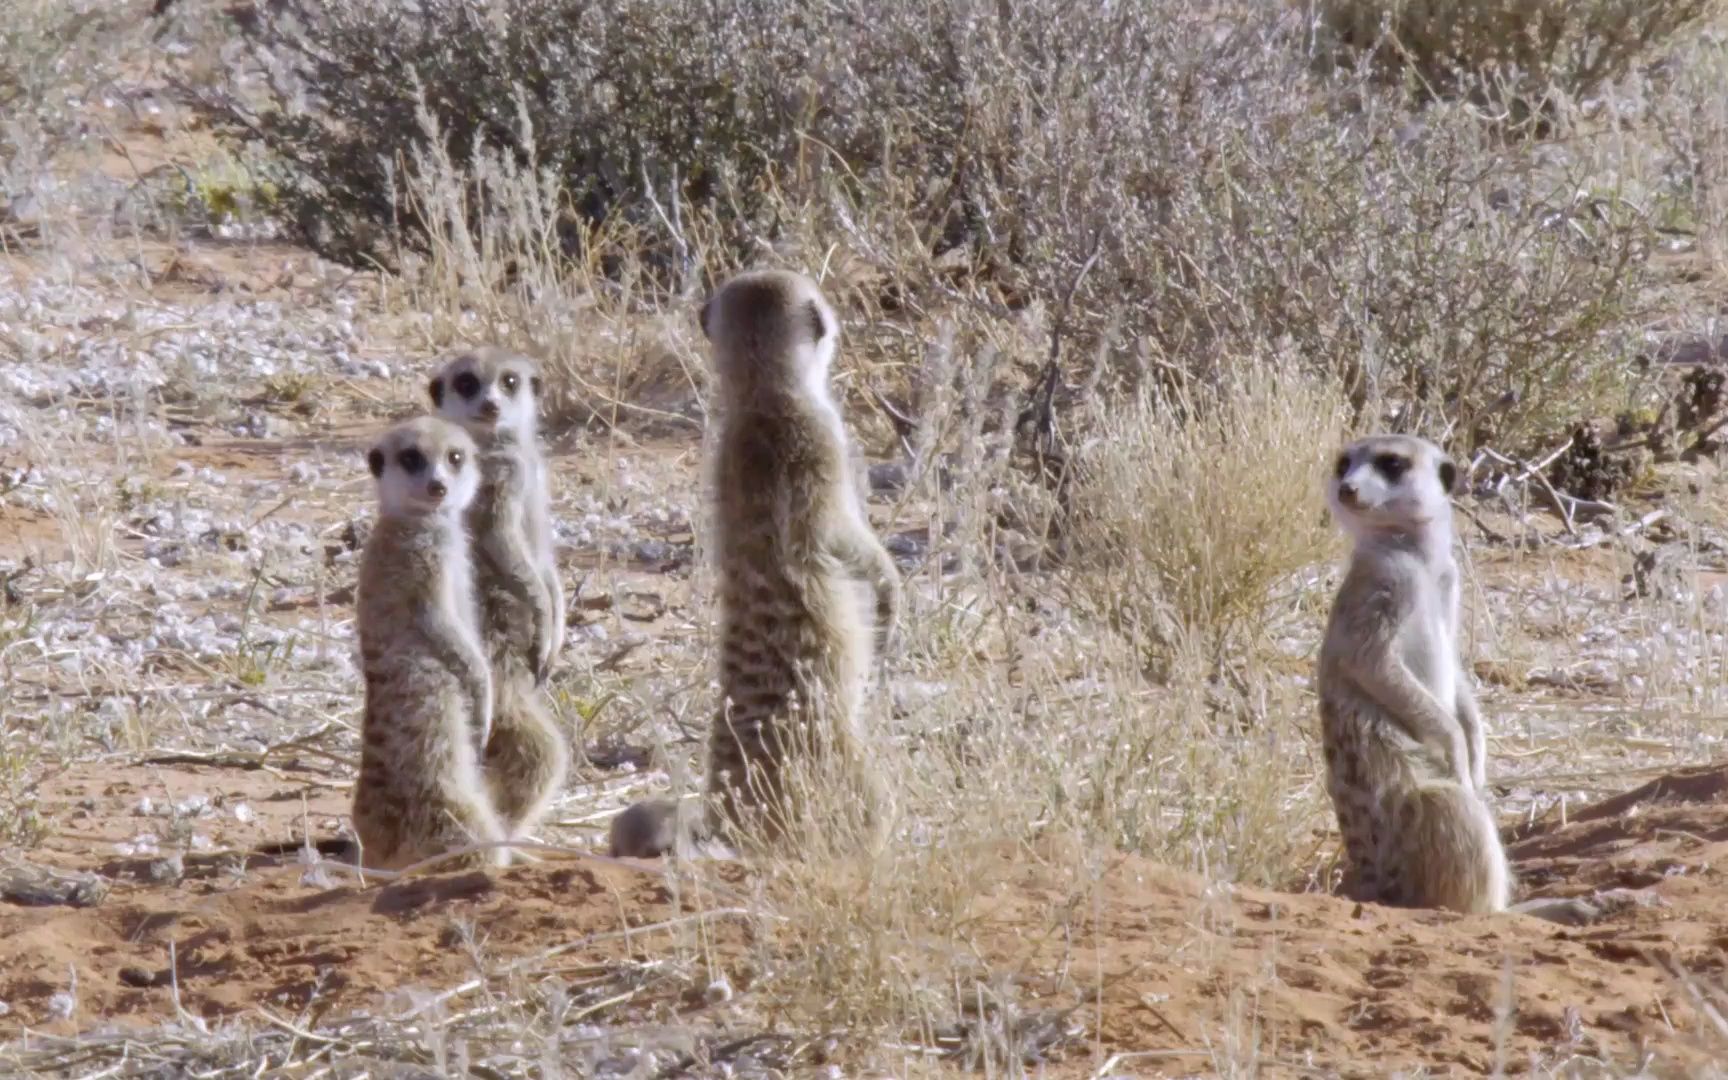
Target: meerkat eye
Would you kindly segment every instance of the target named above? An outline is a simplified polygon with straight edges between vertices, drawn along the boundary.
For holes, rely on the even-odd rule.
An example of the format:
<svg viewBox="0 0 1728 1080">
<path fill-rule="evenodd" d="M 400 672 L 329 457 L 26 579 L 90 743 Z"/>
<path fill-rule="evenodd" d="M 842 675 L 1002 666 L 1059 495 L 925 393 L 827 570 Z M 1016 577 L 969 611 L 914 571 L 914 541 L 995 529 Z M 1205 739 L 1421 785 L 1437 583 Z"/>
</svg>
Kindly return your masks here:
<svg viewBox="0 0 1728 1080">
<path fill-rule="evenodd" d="M 520 383 L 517 375 L 513 373 L 506 373 L 500 381 L 507 392 L 514 393 Z"/>
<path fill-rule="evenodd" d="M 1397 482 L 1409 468 L 1409 460 L 1397 454 L 1386 453 L 1377 456 L 1374 460 L 1374 468 L 1379 472 L 1390 482 Z"/>
<path fill-rule="evenodd" d="M 454 378 L 452 385 L 457 393 L 466 398 L 473 398 L 480 391 L 480 382 L 477 376 L 470 372 L 464 372 Z"/>
<path fill-rule="evenodd" d="M 1351 463 L 1350 458 L 1348 454 L 1341 454 L 1336 460 L 1334 468 L 1334 474 L 1337 479 L 1343 479 L 1349 471 Z"/>
<path fill-rule="evenodd" d="M 460 468 L 464 459 L 464 455 L 462 451 L 458 450 L 450 450 L 447 455 L 447 459 L 450 465 L 455 468 Z"/>
<path fill-rule="evenodd" d="M 403 470 L 410 474 L 419 474 L 425 470 L 428 463 L 423 453 L 415 448 L 409 448 L 402 451 L 398 456 L 398 463 Z"/>
</svg>

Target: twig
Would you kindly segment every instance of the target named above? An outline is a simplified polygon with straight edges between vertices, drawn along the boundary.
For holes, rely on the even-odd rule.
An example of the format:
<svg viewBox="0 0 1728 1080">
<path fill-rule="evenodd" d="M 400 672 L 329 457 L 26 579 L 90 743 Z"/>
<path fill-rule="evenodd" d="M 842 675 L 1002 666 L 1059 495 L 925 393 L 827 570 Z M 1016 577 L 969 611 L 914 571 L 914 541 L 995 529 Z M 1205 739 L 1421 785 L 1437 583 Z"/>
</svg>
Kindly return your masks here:
<svg viewBox="0 0 1728 1080">
<path fill-rule="evenodd" d="M 1058 308 L 1052 327 L 1050 347 L 1045 367 L 1034 390 L 1032 403 L 1017 418 L 1016 428 L 1024 433 L 1030 424 L 1032 436 L 1038 441 L 1034 444 L 1044 453 L 1053 452 L 1055 439 L 1054 416 L 1054 395 L 1059 380 L 1061 347 L 1074 299 L 1081 285 L 1098 260 L 1102 252 L 1103 228 L 1095 232 L 1090 252 L 1072 280 Z"/>
</svg>

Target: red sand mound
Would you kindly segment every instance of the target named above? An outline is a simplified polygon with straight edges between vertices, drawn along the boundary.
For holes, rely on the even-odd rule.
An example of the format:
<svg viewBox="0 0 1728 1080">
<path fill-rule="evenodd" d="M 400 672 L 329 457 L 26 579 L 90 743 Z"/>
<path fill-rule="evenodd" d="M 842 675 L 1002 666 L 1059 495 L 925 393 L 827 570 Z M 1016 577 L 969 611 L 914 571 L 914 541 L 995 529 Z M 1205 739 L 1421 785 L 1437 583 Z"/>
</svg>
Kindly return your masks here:
<svg viewBox="0 0 1728 1080">
<path fill-rule="evenodd" d="M 1465 1074 L 1489 1071 L 1500 1054 L 1511 1073 L 1558 1063 L 1571 1053 L 1630 1062 L 1641 1039 L 1680 1070 L 1709 1060 L 1689 1039 L 1697 1018 L 1662 969 L 1671 964 L 1708 978 L 1720 973 L 1726 886 L 1717 867 L 1728 853 L 1728 771 L 1681 773 L 1530 832 L 1513 846 L 1526 891 L 1565 896 L 1627 889 L 1604 922 L 1572 930 L 1517 916 L 1471 918 L 1361 906 L 1330 897 L 1223 888 L 1128 857 L 1108 869 L 1102 902 L 1072 911 L 1058 932 L 1048 930 L 1070 894 L 1066 884 L 1027 866 L 1007 869 L 1004 886 L 981 896 L 970 944 L 989 967 L 1016 985 L 1016 1000 L 1069 1005 L 1078 1038 L 1058 1054 L 1061 1076 L 1097 1068 L 1099 1053 L 1154 1052 L 1117 1069 L 1134 1075 L 1211 1070 L 1211 1056 L 1258 1057 L 1262 1067 L 1372 1076 L 1419 1064 Z M 176 982 L 181 1008 L 212 1019 L 264 1005 L 331 1015 L 383 1006 L 387 992 L 410 987 L 432 992 L 505 975 L 504 968 L 562 946 L 561 958 L 591 964 L 656 954 L 668 936 L 619 932 L 666 922 L 690 911 L 654 872 L 568 860 L 496 874 L 451 873 L 380 887 L 306 885 L 293 864 L 245 870 L 193 857 L 178 882 L 150 884 L 148 855 L 116 859 L 112 851 L 161 821 L 137 812 L 146 790 L 172 802 L 215 790 L 217 809 L 191 808 L 190 824 L 218 848 L 247 848 L 341 809 L 339 792 L 302 801 L 299 786 L 271 772 L 175 766 L 120 775 L 90 767 L 57 777 L 43 801 L 68 826 L 36 854 L 45 862 L 121 875 L 106 901 L 90 908 L 0 906 L 0 999 L 9 1005 L 0 1034 L 172 1019 Z M 751 946 L 744 924 L 721 917 L 704 943 L 709 962 L 745 971 Z M 51 1002 L 77 968 L 77 1012 L 55 1019 Z M 659 1001 L 674 1017 L 695 1000 Z"/>
</svg>

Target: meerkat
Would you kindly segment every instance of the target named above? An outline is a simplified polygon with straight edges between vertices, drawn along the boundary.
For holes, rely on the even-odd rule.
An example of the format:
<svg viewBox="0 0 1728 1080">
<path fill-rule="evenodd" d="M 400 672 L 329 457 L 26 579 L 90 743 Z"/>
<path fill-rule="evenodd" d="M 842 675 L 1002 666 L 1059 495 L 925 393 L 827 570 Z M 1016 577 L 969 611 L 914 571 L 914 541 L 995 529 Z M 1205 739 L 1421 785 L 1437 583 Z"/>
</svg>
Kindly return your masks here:
<svg viewBox="0 0 1728 1080">
<path fill-rule="evenodd" d="M 1328 508 L 1354 544 L 1349 566 L 1332 607 L 1319 661 L 1318 690 L 1327 785 L 1343 838 L 1347 863 L 1345 893 L 1355 899 L 1397 906 L 1443 908 L 1465 913 L 1516 911 L 1560 922 L 1589 921 L 1596 909 L 1581 901 L 1538 899 L 1511 907 L 1512 875 L 1486 795 L 1486 742 L 1475 698 L 1458 653 L 1459 574 L 1452 552 L 1453 534 L 1449 496 L 1459 479 L 1456 465 L 1432 443 L 1407 435 L 1379 435 L 1352 442 L 1338 456 L 1328 488 Z"/>
<path fill-rule="evenodd" d="M 479 484 L 477 446 L 462 428 L 434 417 L 423 417 L 392 427 L 368 450 L 367 461 L 377 487 L 378 517 L 363 551 L 357 588 L 357 628 L 365 685 L 361 764 L 350 811 L 361 857 L 369 868 L 390 869 L 469 843 L 501 840 L 506 835 L 487 793 L 477 758 L 494 714 L 490 663 L 482 645 L 463 520 Z M 510 853 L 501 847 L 463 860 L 471 865 L 504 865 Z"/>
<path fill-rule="evenodd" d="M 483 770 L 497 808 L 512 836 L 523 836 L 536 826 L 564 782 L 570 755 L 560 732 L 545 710 L 541 688 L 564 641 L 565 605 L 552 544 L 547 469 L 538 444 L 537 410 L 544 387 L 534 360 L 497 347 L 481 347 L 452 357 L 429 382 L 429 395 L 438 414 L 463 426 L 479 446 L 479 488 L 467 513 L 482 620 L 482 633 L 494 670 L 494 722 L 484 751 Z"/>
<path fill-rule="evenodd" d="M 700 327 L 712 347 L 722 414 L 710 466 L 714 508 L 714 548 L 719 581 L 719 678 L 722 701 L 708 738 L 707 831 L 770 841 L 782 836 L 799 809 L 782 776 L 792 758 L 839 767 L 846 780 L 860 783 L 862 818 L 872 822 L 883 794 L 862 756 L 860 707 L 875 655 L 890 645 L 901 596 L 897 568 L 869 525 L 855 479 L 845 427 L 827 384 L 839 337 L 839 319 L 815 283 L 799 273 L 754 270 L 731 278 L 700 308 Z M 677 809 L 659 799 L 630 808 L 612 835 L 615 851 L 638 856 L 664 855 L 666 838 L 679 834 Z M 856 594 L 860 580 L 867 585 L 875 603 L 869 613 Z"/>
<path fill-rule="evenodd" d="M 654 799 L 636 803 L 613 817 L 609 829 L 609 854 L 613 857 L 653 857 L 676 850 L 689 850 L 689 846 L 707 838 L 706 824 L 698 800 Z"/>
</svg>

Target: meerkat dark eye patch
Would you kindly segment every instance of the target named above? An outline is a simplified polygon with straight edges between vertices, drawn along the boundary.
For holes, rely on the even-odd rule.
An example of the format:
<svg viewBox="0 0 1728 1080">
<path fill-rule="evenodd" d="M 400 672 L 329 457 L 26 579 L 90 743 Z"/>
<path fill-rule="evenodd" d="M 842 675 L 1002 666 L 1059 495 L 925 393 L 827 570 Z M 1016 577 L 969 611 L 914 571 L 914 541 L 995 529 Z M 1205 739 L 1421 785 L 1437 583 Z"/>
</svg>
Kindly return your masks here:
<svg viewBox="0 0 1728 1080">
<path fill-rule="evenodd" d="M 419 449 L 411 447 L 402 451 L 397 458 L 398 465 L 407 473 L 416 475 L 424 471 L 428 464 L 426 457 Z"/>
<path fill-rule="evenodd" d="M 507 393 L 514 394 L 519 385 L 520 379 L 515 373 L 506 372 L 499 381 Z"/>
<path fill-rule="evenodd" d="M 464 398 L 470 399 L 476 396 L 480 391 L 480 380 L 471 372 L 464 372 L 455 377 L 452 384 L 457 393 Z"/>
<path fill-rule="evenodd" d="M 1395 483 L 1407 472 L 1410 464 L 1409 459 L 1401 455 L 1393 453 L 1383 453 L 1374 457 L 1373 466 L 1387 481 Z"/>
<path fill-rule="evenodd" d="M 530 377 L 530 387 L 533 396 L 538 399 L 543 396 L 543 381 L 540 376 L 536 375 Z"/>
<path fill-rule="evenodd" d="M 1343 479 L 1350 470 L 1351 460 L 1349 454 L 1340 454 L 1337 458 L 1334 467 L 1334 474 L 1337 479 Z"/>
<path fill-rule="evenodd" d="M 1448 458 L 1442 458 L 1438 466 L 1438 474 L 1443 490 L 1450 494 L 1454 491 L 1459 478 L 1457 466 Z"/>
<path fill-rule="evenodd" d="M 447 462 L 454 468 L 459 469 L 463 463 L 464 457 L 463 453 L 458 450 L 450 450 L 447 455 Z"/>
<path fill-rule="evenodd" d="M 820 343 L 824 338 L 828 331 L 820 306 L 814 301 L 808 301 L 805 305 L 805 316 L 813 341 Z"/>
<path fill-rule="evenodd" d="M 440 377 L 434 377 L 429 383 L 429 393 L 435 408 L 442 406 L 445 393 L 444 380 Z"/>
<path fill-rule="evenodd" d="M 384 470 L 386 461 L 384 453 L 380 449 L 374 448 L 369 451 L 368 458 L 368 466 L 371 473 L 375 478 L 381 477 Z"/>
</svg>

